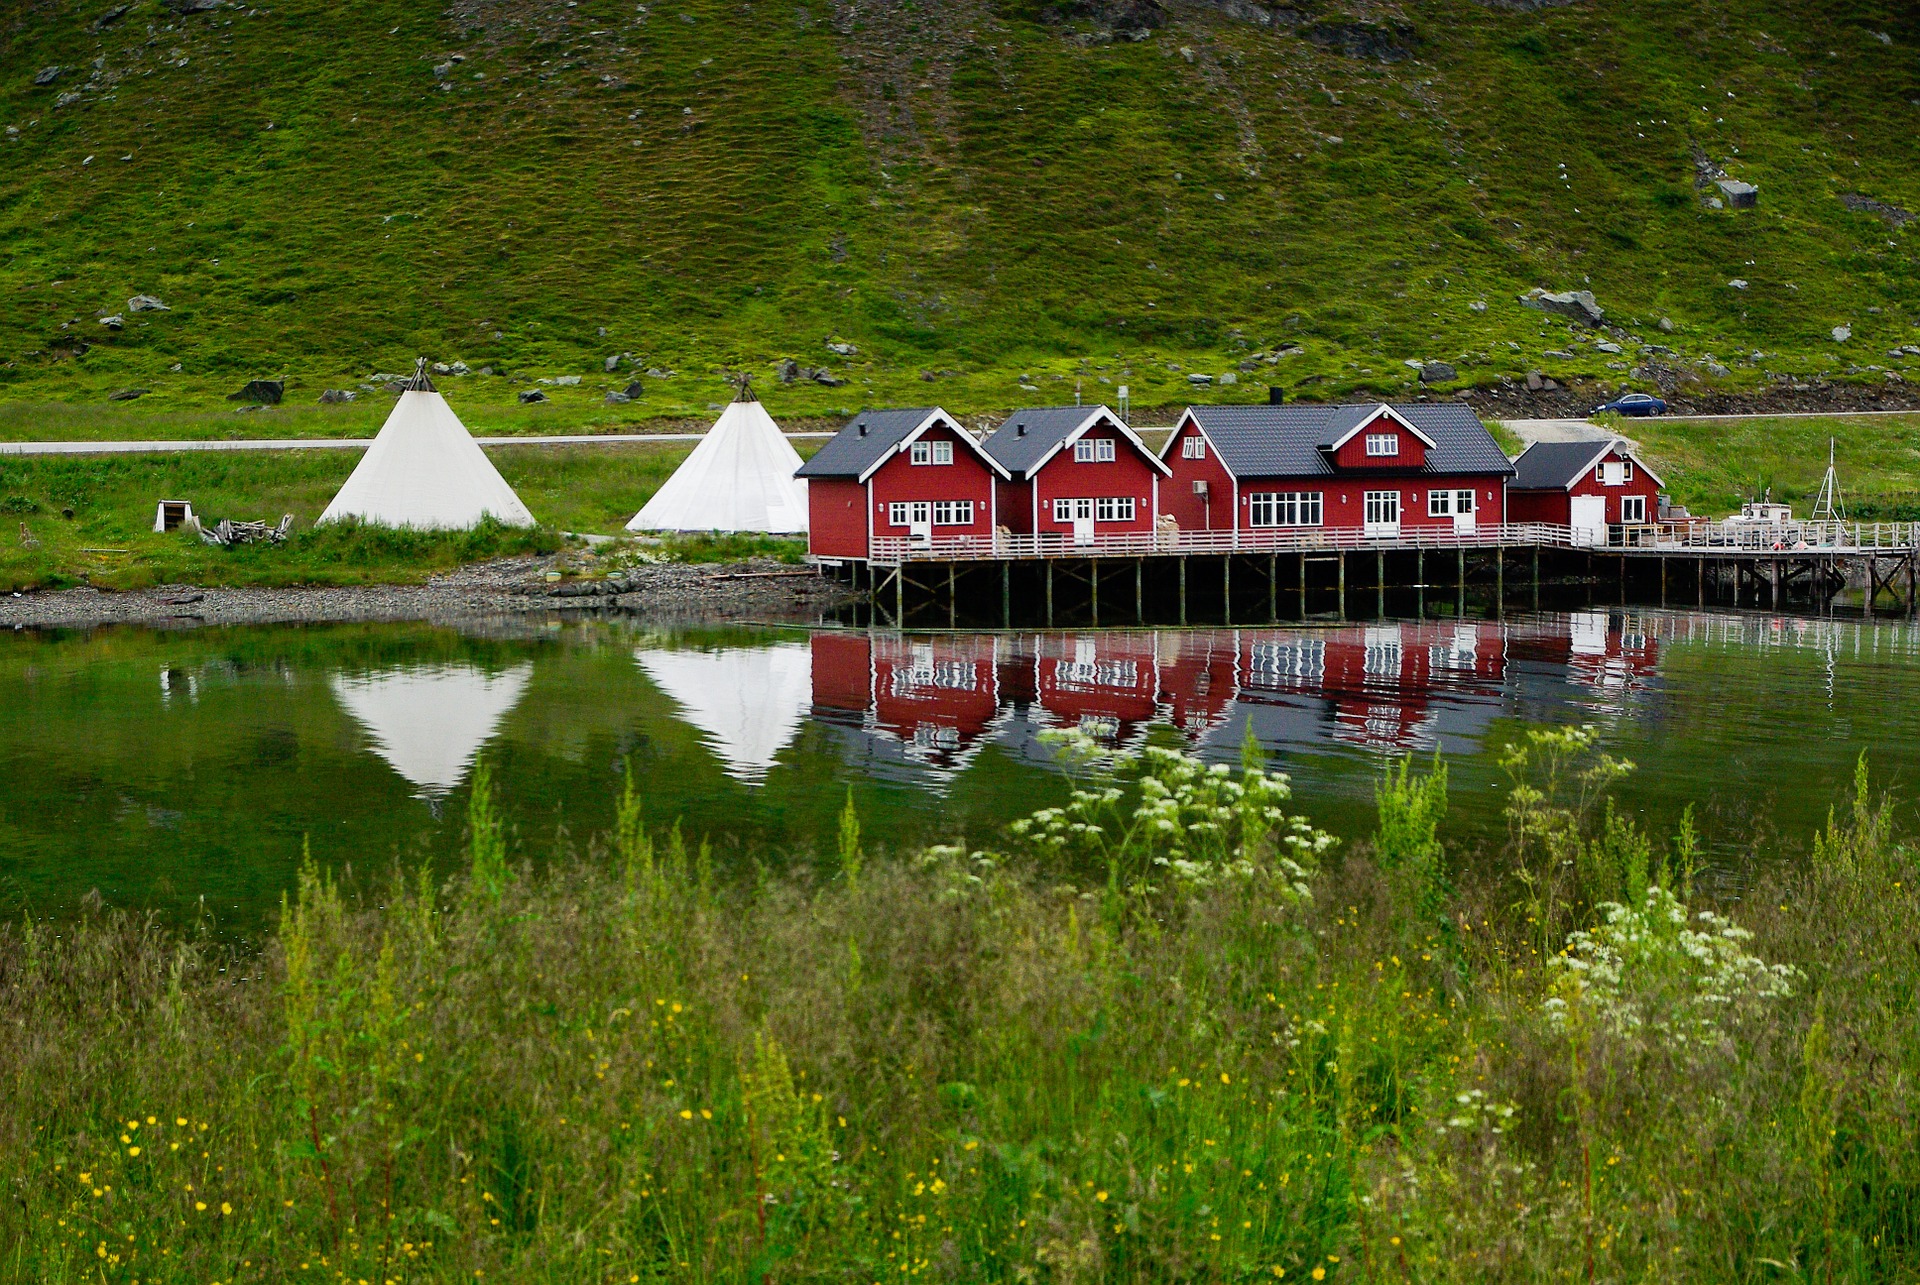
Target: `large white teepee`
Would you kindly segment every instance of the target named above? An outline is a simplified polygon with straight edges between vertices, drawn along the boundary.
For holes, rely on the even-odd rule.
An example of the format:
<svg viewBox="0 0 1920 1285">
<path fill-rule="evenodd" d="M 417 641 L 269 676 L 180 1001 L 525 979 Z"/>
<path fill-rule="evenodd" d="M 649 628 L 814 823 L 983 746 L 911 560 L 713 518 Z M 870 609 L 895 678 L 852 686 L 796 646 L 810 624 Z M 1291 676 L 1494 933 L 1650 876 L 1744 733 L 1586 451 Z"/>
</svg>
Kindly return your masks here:
<svg viewBox="0 0 1920 1285">
<path fill-rule="evenodd" d="M 479 751 L 523 695 L 533 672 L 531 663 L 523 663 L 494 674 L 469 664 L 430 665 L 367 675 L 333 675 L 329 681 L 338 700 L 366 731 L 373 750 L 430 799 L 442 796 L 457 787 Z"/>
<path fill-rule="evenodd" d="M 703 733 L 706 744 L 721 759 L 728 774 L 751 785 L 760 781 L 799 731 L 812 700 L 812 662 L 810 646 L 800 643 L 707 650 L 637 649 L 636 660 L 656 686 L 679 706 L 685 720 Z"/>
<path fill-rule="evenodd" d="M 626 527 L 630 530 L 728 532 L 805 533 L 809 527 L 806 482 L 793 477 L 803 461 L 743 381 L 738 399 L 729 405 L 690 455 Z"/>
<path fill-rule="evenodd" d="M 370 524 L 427 529 L 463 529 L 475 527 L 488 515 L 508 526 L 534 526 L 535 519 L 428 379 L 423 361 L 367 452 L 318 521 L 322 523 L 351 518 Z"/>
</svg>

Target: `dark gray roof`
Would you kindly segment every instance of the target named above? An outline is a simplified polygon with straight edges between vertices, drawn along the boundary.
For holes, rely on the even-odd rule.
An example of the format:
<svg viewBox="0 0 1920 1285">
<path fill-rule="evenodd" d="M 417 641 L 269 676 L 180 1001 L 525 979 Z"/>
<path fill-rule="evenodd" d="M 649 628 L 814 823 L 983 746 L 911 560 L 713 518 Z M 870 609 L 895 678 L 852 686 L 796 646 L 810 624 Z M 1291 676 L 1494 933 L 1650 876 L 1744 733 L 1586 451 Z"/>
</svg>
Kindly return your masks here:
<svg viewBox="0 0 1920 1285">
<path fill-rule="evenodd" d="M 1059 406 L 1017 410 L 982 443 L 983 449 L 1001 463 L 1016 478 L 1023 478 L 1099 408 L 1083 406 Z"/>
<path fill-rule="evenodd" d="M 861 477 L 931 416 L 937 407 L 862 411 L 800 467 L 795 477 Z"/>
<path fill-rule="evenodd" d="M 1529 446 L 1515 462 L 1516 475 L 1511 485 L 1514 490 L 1566 490 L 1600 459 L 1622 445 L 1619 441 L 1588 441 L 1569 442 L 1537 442 Z"/>
<path fill-rule="evenodd" d="M 1011 473 L 1016 480 L 1025 478 L 1078 428 L 1096 415 L 1101 415 L 1125 431 L 1125 424 L 1105 406 L 1087 406 L 1081 405 L 1021 409 L 1015 412 L 982 442 L 983 449 Z M 1149 450 L 1145 456 L 1157 460 Z"/>
<path fill-rule="evenodd" d="M 1373 416 L 1382 404 L 1321 405 L 1295 403 L 1278 405 L 1226 405 L 1189 407 L 1189 413 L 1197 420 L 1230 472 L 1239 477 L 1332 475 L 1326 451 Z M 1456 402 L 1393 404 L 1392 409 L 1434 442 L 1426 452 L 1425 473 L 1510 474 L 1514 468 L 1472 408 Z"/>
</svg>

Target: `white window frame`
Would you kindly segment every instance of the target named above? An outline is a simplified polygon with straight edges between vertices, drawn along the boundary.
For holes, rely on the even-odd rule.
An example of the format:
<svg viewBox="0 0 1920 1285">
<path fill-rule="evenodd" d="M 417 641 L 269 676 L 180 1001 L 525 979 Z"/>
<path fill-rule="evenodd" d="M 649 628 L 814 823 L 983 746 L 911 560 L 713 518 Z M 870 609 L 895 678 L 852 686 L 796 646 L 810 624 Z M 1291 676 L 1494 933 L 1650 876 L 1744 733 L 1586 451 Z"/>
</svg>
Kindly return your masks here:
<svg viewBox="0 0 1920 1285">
<path fill-rule="evenodd" d="M 1428 516 L 1434 518 L 1472 515 L 1475 510 L 1475 493 L 1470 489 L 1433 489 L 1428 494 Z"/>
<path fill-rule="evenodd" d="M 890 502 L 889 507 L 889 525 L 897 527 L 912 527 L 918 525 L 930 525 L 932 509 L 930 501 L 911 501 L 907 502 Z"/>
<path fill-rule="evenodd" d="M 1402 521 L 1401 492 L 1397 489 L 1369 491 L 1363 492 L 1363 521 L 1367 527 L 1396 525 Z M 1392 516 L 1385 516 L 1390 506 Z"/>
<path fill-rule="evenodd" d="M 1647 521 L 1646 510 L 1646 497 L 1642 495 L 1623 495 L 1620 502 L 1621 522 L 1625 524 L 1642 524 Z"/>
<path fill-rule="evenodd" d="M 951 465 L 953 461 L 953 443 L 949 441 L 927 441 L 915 441 L 910 447 L 910 462 L 914 465 Z"/>
<path fill-rule="evenodd" d="M 1055 523 L 1069 523 L 1079 520 L 1093 520 L 1094 499 L 1083 497 L 1075 498 L 1057 498 L 1052 501 Z"/>
<path fill-rule="evenodd" d="M 937 501 L 933 502 L 932 521 L 933 526 L 965 526 L 974 524 L 974 501 L 966 499 Z"/>
<path fill-rule="evenodd" d="M 1206 459 L 1206 443 L 1204 438 L 1194 434 L 1186 438 L 1182 444 L 1182 457 L 1188 459 Z"/>
<path fill-rule="evenodd" d="M 1095 522 L 1133 522 L 1137 513 L 1135 497 L 1129 496 L 1119 497 L 1096 497 L 1095 502 Z"/>
<path fill-rule="evenodd" d="M 1074 444 L 1074 458 L 1076 463 L 1096 463 L 1113 462 L 1116 458 L 1114 438 L 1081 438 Z"/>
<path fill-rule="evenodd" d="M 1368 458 L 1397 457 L 1399 453 L 1399 434 L 1394 432 L 1368 433 L 1365 437 L 1365 453 Z"/>
<path fill-rule="evenodd" d="M 1322 525 L 1324 517 L 1323 492 L 1257 492 L 1249 495 L 1249 526 L 1262 528 L 1317 527 Z"/>
<path fill-rule="evenodd" d="M 1625 485 L 1630 478 L 1624 461 L 1611 459 L 1602 462 L 1599 471 L 1599 481 L 1602 486 L 1612 487 Z"/>
</svg>

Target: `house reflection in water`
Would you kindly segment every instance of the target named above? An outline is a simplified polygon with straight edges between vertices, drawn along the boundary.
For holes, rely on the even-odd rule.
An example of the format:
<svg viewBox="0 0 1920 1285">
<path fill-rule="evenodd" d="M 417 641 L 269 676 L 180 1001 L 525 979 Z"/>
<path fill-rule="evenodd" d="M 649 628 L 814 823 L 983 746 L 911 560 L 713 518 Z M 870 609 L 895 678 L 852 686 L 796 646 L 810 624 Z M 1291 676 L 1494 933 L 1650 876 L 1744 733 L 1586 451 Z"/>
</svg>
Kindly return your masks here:
<svg viewBox="0 0 1920 1285">
<path fill-rule="evenodd" d="M 1499 715 L 1527 713 L 1537 695 L 1564 705 L 1569 689 L 1605 706 L 1640 693 L 1656 671 L 1657 642 L 1601 612 L 1523 622 L 1396 622 L 1317 628 L 900 637 L 886 634 L 821 633 L 812 640 L 814 717 L 893 748 L 884 755 L 946 775 L 958 771 L 990 740 L 1026 756 L 1047 757 L 1034 738 L 1046 727 L 1077 727 L 1114 746 L 1133 745 L 1156 723 L 1177 729 L 1194 748 L 1215 757 L 1230 755 L 1249 726 L 1268 749 L 1318 750 L 1341 744 L 1376 753 L 1472 749 Z"/>
</svg>

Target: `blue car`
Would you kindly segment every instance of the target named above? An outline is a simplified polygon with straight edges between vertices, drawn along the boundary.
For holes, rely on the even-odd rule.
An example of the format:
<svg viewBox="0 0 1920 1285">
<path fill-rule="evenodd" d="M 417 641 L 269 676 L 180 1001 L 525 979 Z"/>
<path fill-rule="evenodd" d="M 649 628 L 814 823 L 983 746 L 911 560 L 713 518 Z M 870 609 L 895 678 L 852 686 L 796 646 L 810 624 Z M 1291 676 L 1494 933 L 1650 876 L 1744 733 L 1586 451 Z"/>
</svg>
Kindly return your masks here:
<svg viewBox="0 0 1920 1285">
<path fill-rule="evenodd" d="M 1667 408 L 1665 401 L 1647 393 L 1627 393 L 1610 402 L 1596 408 L 1595 414 L 1609 412 L 1642 417 L 1663 414 Z"/>
</svg>

